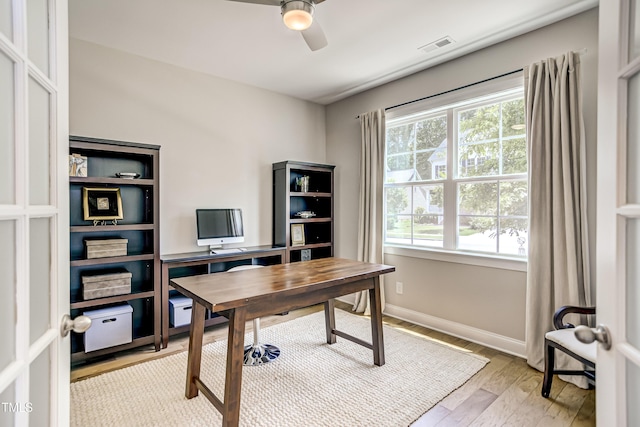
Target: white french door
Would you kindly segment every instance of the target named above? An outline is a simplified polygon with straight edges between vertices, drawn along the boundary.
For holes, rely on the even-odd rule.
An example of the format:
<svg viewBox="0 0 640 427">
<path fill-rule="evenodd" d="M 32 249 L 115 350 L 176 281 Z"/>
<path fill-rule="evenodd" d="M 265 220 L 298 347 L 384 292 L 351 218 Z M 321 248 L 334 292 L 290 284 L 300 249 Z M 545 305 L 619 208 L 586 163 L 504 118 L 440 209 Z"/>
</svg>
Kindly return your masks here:
<svg viewBox="0 0 640 427">
<path fill-rule="evenodd" d="M 0 338 L 0 426 L 63 426 L 69 424 L 69 338 L 62 339 L 60 333 L 60 318 L 69 309 L 68 212 L 68 69 L 67 0 L 0 0 Z"/>
<path fill-rule="evenodd" d="M 604 426 L 640 426 L 640 0 L 601 0 L 599 8 L 598 129 L 597 254 L 597 320 L 611 329 L 612 347 L 609 352 L 598 347 L 596 399 L 597 403 L 597 424 Z"/>
</svg>

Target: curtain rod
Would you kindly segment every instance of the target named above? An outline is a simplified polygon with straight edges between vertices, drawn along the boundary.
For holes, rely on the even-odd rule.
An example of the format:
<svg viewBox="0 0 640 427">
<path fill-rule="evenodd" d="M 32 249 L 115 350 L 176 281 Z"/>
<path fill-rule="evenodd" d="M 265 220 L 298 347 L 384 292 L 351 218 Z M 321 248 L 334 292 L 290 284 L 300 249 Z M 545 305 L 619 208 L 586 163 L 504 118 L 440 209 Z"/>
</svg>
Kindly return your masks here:
<svg viewBox="0 0 640 427">
<path fill-rule="evenodd" d="M 407 105 L 425 100 L 469 87 L 496 79 L 497 79 L 520 72 L 522 72 L 525 68 L 521 68 L 500 75 L 476 82 L 472 83 L 456 88 L 445 91 L 410 101 L 384 108 L 385 112 L 386 111 Z M 586 47 L 573 52 L 581 56 L 585 55 L 588 51 Z M 356 118 L 357 119 L 361 118 L 359 114 Z"/>
<path fill-rule="evenodd" d="M 462 86 L 435 94 L 424 97 L 385 108 L 385 112 L 386 111 L 407 105 L 425 100 L 452 92 L 467 88 L 475 85 L 484 83 L 493 80 L 508 76 L 523 71 L 523 67 L 519 69 L 496 76 Z"/>
<path fill-rule="evenodd" d="M 435 97 L 440 96 L 452 92 L 467 88 L 475 85 L 484 83 L 493 80 L 497 79 L 523 71 L 523 67 L 519 69 L 515 70 L 496 76 L 462 86 L 435 94 L 424 97 L 410 101 L 384 108 L 385 112 L 386 111 L 407 105 L 426 100 Z M 357 119 L 361 118 L 359 114 L 356 118 Z"/>
</svg>

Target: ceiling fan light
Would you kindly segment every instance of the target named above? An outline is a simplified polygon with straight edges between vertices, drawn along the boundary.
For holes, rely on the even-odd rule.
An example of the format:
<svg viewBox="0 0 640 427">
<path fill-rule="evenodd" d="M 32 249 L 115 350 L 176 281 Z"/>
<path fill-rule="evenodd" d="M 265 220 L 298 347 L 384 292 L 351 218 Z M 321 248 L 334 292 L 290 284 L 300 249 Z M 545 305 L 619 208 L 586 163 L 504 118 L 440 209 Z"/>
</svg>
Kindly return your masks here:
<svg viewBox="0 0 640 427">
<path fill-rule="evenodd" d="M 302 31 L 307 29 L 311 26 L 313 19 L 312 14 L 313 16 L 314 9 L 312 4 L 306 1 L 300 0 L 293 0 L 283 4 L 282 9 L 283 21 L 287 27 L 293 30 Z"/>
</svg>

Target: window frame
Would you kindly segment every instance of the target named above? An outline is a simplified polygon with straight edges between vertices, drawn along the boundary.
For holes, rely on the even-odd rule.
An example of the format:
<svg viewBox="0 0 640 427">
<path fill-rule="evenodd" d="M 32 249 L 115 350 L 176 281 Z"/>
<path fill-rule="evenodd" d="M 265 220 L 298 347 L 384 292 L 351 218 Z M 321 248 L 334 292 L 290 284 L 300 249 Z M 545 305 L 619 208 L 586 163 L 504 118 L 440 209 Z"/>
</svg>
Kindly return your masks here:
<svg viewBox="0 0 640 427">
<path fill-rule="evenodd" d="M 523 96 L 524 84 L 522 72 L 452 91 L 388 111 L 386 115 L 387 129 L 391 125 L 396 126 L 404 122 L 409 123 L 447 113 L 447 140 L 453 143 L 447 143 L 446 179 L 432 179 L 398 184 L 397 187 L 414 189 L 416 186 L 443 185 L 444 195 L 443 206 L 444 222 L 450 226 L 443 229 L 443 247 L 418 246 L 387 242 L 387 234 L 386 220 L 387 216 L 386 195 L 383 195 L 384 204 L 383 211 L 385 222 L 383 226 L 383 252 L 387 254 L 499 268 L 526 272 L 527 257 L 498 253 L 479 252 L 457 249 L 458 219 L 457 186 L 462 183 L 487 181 L 500 182 L 528 179 L 528 171 L 520 174 L 462 177 L 458 177 L 457 126 L 453 125 L 454 114 L 459 110 L 518 94 Z M 384 189 L 395 186 L 386 182 L 386 169 Z M 415 215 L 411 201 L 411 216 Z M 385 146 L 385 169 L 387 159 Z M 501 218 L 498 211 L 496 218 Z M 411 227 L 413 239 L 413 223 Z"/>
</svg>

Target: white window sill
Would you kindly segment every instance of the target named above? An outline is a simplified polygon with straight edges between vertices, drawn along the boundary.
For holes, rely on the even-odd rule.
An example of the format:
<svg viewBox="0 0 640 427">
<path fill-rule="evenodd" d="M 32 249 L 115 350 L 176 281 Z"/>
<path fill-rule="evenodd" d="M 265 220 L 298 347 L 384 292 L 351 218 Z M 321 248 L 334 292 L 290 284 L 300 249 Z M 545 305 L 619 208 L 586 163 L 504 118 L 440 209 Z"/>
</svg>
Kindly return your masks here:
<svg viewBox="0 0 640 427">
<path fill-rule="evenodd" d="M 514 258 L 503 256 L 497 256 L 433 249 L 420 249 L 412 247 L 389 245 L 383 245 L 383 252 L 386 254 L 416 258 L 440 261 L 471 265 L 525 272 L 527 271 L 527 260 L 520 258 Z"/>
</svg>

